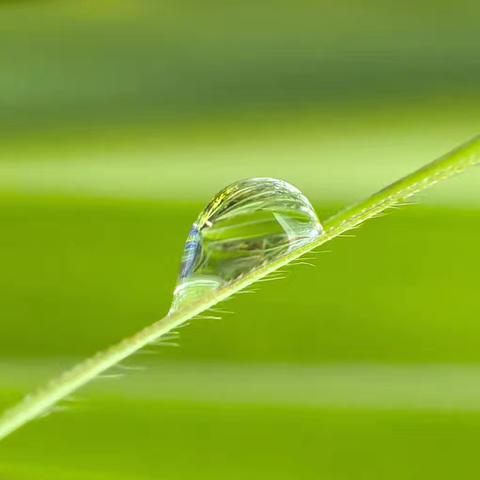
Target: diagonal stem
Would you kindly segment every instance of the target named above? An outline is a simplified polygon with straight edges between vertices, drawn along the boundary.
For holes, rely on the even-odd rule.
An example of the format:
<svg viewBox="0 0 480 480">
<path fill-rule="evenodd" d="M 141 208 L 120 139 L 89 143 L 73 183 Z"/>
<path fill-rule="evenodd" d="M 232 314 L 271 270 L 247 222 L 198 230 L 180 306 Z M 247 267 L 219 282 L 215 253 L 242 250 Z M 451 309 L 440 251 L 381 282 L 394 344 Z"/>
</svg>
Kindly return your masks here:
<svg viewBox="0 0 480 480">
<path fill-rule="evenodd" d="M 250 272 L 239 279 L 203 297 L 198 301 L 170 314 L 106 350 L 100 352 L 57 377 L 4 413 L 0 418 L 0 440 L 35 418 L 51 409 L 56 403 L 65 398 L 106 370 L 196 316 L 281 267 L 287 264 L 311 250 L 325 243 L 417 193 L 443 180 L 462 172 L 472 166 L 480 164 L 480 136 L 470 141 L 442 157 L 394 183 L 366 199 L 347 208 L 324 222 L 325 233 L 310 243 Z"/>
</svg>

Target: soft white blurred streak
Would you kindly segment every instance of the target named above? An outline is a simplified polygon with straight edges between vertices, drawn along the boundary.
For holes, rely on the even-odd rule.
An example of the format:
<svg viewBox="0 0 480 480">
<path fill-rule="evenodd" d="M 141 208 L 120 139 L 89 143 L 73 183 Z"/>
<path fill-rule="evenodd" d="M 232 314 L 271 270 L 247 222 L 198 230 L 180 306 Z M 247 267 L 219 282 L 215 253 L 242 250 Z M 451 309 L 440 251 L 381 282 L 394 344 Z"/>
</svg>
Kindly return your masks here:
<svg viewBox="0 0 480 480">
<path fill-rule="evenodd" d="M 63 195 L 179 201 L 205 201 L 214 193 L 233 181 L 254 176 L 281 178 L 301 188 L 313 202 L 346 203 L 367 195 L 432 160 L 456 145 L 442 139 L 428 138 L 423 141 L 415 138 L 397 144 L 392 138 L 366 136 L 360 139 L 330 140 L 309 138 L 269 138 L 263 141 L 226 144 L 162 146 L 122 146 L 96 150 L 92 147 L 70 152 L 44 153 L 34 160 L 27 157 L 9 161 L 7 155 L 0 164 L 0 191 L 24 195 Z M 480 206 L 480 172 L 477 168 L 444 184 L 423 196 L 422 202 L 437 204 L 475 208 Z"/>
<path fill-rule="evenodd" d="M 480 411 L 480 364 L 324 364 L 318 365 L 262 364 L 168 363 L 150 363 L 145 370 L 135 372 L 119 380 L 109 382 L 99 381 L 88 387 L 83 396 L 114 396 L 147 400 L 185 401 L 212 404 L 258 405 L 301 408 L 317 408 L 393 410 Z M 72 363 L 72 359 L 62 359 L 34 361 L 16 359 L 11 361 L 5 360 L 0 361 L 0 378 L 3 385 L 20 390 L 27 390 L 42 377 L 46 378 L 62 364 Z"/>
</svg>

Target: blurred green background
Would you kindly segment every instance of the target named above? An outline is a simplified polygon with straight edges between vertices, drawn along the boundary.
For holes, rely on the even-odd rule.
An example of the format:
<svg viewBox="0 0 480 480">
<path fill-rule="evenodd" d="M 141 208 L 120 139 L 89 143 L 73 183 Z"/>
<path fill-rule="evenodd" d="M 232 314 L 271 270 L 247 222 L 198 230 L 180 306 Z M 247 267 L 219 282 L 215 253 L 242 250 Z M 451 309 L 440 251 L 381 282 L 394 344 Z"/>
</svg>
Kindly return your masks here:
<svg viewBox="0 0 480 480">
<path fill-rule="evenodd" d="M 324 218 L 479 133 L 480 73 L 478 1 L 357 2 L 350 0 L 320 2 L 177 0 L 13 1 L 0 1 L 0 345 L 0 408 L 8 405 L 56 373 L 159 318 L 168 309 L 185 238 L 196 215 L 214 193 L 233 180 L 255 176 L 281 177 L 303 190 Z M 395 211 L 324 247 L 309 266 L 290 267 L 286 280 L 262 284 L 257 294 L 232 299 L 222 320 L 197 320 L 181 331 L 179 348 L 160 346 L 127 361 L 126 366 L 147 367 L 118 379 L 99 379 L 64 405 L 68 410 L 34 422 L 0 444 L 1 480 L 306 479 L 464 479 L 477 477 L 476 447 L 480 434 L 480 334 L 479 309 L 480 173 L 477 169 L 422 196 L 418 204 Z"/>
</svg>

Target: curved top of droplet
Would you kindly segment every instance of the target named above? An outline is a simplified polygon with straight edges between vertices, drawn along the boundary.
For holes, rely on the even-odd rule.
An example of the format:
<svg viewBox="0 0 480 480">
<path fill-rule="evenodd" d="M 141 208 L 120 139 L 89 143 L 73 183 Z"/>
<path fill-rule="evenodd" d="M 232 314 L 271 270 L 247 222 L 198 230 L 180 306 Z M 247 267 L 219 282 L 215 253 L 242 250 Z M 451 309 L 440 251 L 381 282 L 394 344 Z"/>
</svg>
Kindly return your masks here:
<svg viewBox="0 0 480 480">
<path fill-rule="evenodd" d="M 207 293 L 231 282 L 254 269 L 274 260 L 282 255 L 308 243 L 323 233 L 322 227 L 312 206 L 306 197 L 296 188 L 284 181 L 270 178 L 252 178 L 233 183 L 218 193 L 200 214 L 191 229 L 185 245 L 180 272 L 175 292 L 171 311 L 198 299 Z"/>
</svg>

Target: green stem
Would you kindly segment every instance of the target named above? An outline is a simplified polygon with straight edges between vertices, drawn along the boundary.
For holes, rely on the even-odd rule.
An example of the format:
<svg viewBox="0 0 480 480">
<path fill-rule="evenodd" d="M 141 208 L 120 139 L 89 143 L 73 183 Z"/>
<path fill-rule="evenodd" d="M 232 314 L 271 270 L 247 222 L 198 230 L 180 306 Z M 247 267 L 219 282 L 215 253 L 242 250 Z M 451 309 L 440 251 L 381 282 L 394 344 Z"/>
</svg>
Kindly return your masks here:
<svg viewBox="0 0 480 480">
<path fill-rule="evenodd" d="M 236 281 L 169 315 L 104 351 L 97 354 L 62 374 L 3 414 L 0 418 L 0 439 L 4 438 L 33 419 L 50 410 L 56 403 L 65 398 L 103 372 L 150 343 L 154 342 L 164 335 L 196 316 L 274 271 L 301 256 L 305 253 L 325 243 L 404 200 L 436 183 L 459 173 L 472 166 L 480 164 L 480 137 L 477 137 L 464 145 L 387 187 L 370 197 L 342 211 L 324 222 L 325 233 L 319 238 L 304 246 L 250 272 Z"/>
</svg>

